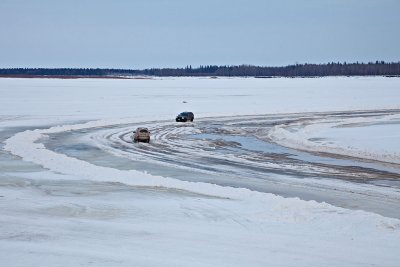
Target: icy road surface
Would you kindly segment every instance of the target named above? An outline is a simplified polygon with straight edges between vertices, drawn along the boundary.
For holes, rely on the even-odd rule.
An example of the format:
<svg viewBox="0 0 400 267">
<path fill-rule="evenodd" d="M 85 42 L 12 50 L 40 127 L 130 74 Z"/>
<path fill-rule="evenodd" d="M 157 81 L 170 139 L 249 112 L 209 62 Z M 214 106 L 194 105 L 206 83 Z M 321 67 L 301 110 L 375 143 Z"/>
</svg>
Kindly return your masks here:
<svg viewBox="0 0 400 267">
<path fill-rule="evenodd" d="M 368 118 L 372 121 L 400 113 L 396 109 L 391 111 L 308 114 L 273 115 L 210 118 L 198 119 L 194 123 L 144 122 L 138 124 L 110 125 L 106 127 L 98 127 L 49 135 L 43 142 L 51 150 L 98 165 L 123 170 L 142 170 L 154 175 L 160 175 L 193 182 L 204 182 L 227 186 L 247 188 L 252 190 L 277 194 L 287 197 L 298 197 L 305 200 L 315 200 L 346 208 L 363 209 L 391 217 L 400 218 L 400 165 L 324 153 L 310 153 L 292 149 L 271 142 L 267 137 L 272 128 L 278 125 L 285 125 L 301 121 L 316 121 L 322 118 L 346 119 L 353 118 Z M 149 127 L 152 133 L 152 140 L 150 144 L 139 143 L 133 144 L 131 138 L 132 132 L 139 125 Z M 331 183 L 331 179 L 340 180 L 335 184 Z"/>
</svg>

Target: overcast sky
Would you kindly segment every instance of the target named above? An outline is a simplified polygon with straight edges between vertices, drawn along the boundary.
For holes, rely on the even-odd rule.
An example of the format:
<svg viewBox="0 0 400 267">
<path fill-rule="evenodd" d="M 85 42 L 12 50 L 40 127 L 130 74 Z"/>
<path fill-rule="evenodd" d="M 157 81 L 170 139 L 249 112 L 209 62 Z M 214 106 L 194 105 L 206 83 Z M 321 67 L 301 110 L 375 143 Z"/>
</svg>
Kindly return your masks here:
<svg viewBox="0 0 400 267">
<path fill-rule="evenodd" d="M 363 62 L 379 60 L 400 61 L 400 0 L 211 0 L 141 0 L 0 0 L 0 67 L 96 67 L 133 68 L 194 66 L 213 64 L 219 65 L 248 64 L 276 66 L 297 63 L 322 63 L 334 61 Z"/>
</svg>

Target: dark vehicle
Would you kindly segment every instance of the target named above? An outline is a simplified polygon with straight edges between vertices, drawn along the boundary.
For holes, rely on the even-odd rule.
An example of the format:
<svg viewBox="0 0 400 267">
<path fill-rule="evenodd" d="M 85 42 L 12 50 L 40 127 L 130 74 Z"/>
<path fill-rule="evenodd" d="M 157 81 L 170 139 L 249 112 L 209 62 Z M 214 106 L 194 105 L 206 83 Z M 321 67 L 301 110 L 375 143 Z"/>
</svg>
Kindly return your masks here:
<svg viewBox="0 0 400 267">
<path fill-rule="evenodd" d="M 183 112 L 179 114 L 176 118 L 176 122 L 185 122 L 189 121 L 193 122 L 194 118 L 194 114 L 191 112 Z"/>
<path fill-rule="evenodd" d="M 135 142 L 145 142 L 149 143 L 150 141 L 150 132 L 147 128 L 141 127 L 140 127 L 135 130 L 137 131 L 134 131 L 132 136 L 131 137 L 134 143 Z"/>
</svg>

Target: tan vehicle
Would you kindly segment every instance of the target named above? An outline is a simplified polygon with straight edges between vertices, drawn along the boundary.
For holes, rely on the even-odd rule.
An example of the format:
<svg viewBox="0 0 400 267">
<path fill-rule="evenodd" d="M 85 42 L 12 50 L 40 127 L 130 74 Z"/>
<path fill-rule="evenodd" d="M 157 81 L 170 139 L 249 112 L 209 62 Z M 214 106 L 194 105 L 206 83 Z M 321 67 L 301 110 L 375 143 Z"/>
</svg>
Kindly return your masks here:
<svg viewBox="0 0 400 267">
<path fill-rule="evenodd" d="M 149 132 L 148 128 L 140 127 L 136 129 L 137 130 L 133 132 L 132 138 L 133 142 L 145 142 L 149 143 L 150 141 L 150 130 Z"/>
</svg>

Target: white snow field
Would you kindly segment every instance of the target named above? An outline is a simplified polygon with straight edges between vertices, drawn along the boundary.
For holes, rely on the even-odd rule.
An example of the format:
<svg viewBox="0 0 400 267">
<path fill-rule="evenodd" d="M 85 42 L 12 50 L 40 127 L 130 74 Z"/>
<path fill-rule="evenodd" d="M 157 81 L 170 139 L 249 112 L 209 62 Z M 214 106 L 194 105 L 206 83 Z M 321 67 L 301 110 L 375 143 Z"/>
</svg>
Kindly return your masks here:
<svg viewBox="0 0 400 267">
<path fill-rule="evenodd" d="M 49 148 L 44 144 L 49 140 L 61 143 L 66 140 L 56 140 L 63 133 L 86 132 L 143 123 L 156 125 L 167 124 L 181 111 L 194 111 L 195 117 L 194 128 L 198 119 L 220 117 L 233 118 L 246 115 L 281 114 L 283 118 L 290 118 L 289 113 L 310 113 L 309 118 L 302 121 L 285 119 L 260 136 L 283 146 L 308 151 L 329 153 L 357 158 L 378 164 L 390 164 L 391 168 L 399 170 L 400 79 L 380 77 L 349 78 L 337 77 L 333 78 L 264 79 L 248 78 L 165 78 L 116 80 L 108 79 L 0 79 L 0 266 L 400 266 L 400 220 L 383 216 L 369 211 L 343 208 L 320 202 L 289 198 L 240 187 L 224 186 L 211 183 L 180 180 L 164 175 L 152 175 L 145 171 L 96 164 Z M 400 188 L 317 177 L 296 178 L 305 185 L 316 182 L 335 188 L 343 188 L 369 196 L 369 192 L 378 192 L 383 196 L 389 196 L 394 205 L 400 205 Z M 371 110 L 371 116 L 345 118 L 325 116 L 323 112 L 355 112 Z M 156 153 L 167 140 L 155 136 L 154 144 L 138 144 L 145 152 Z M 177 147 L 179 153 L 189 159 L 195 155 L 206 156 L 206 150 L 197 145 L 198 152 Z M 282 168 L 282 174 L 264 173 L 278 180 L 286 175 Z M 122 156 L 127 153 L 120 151 L 121 165 L 129 165 Z M 379 172 L 380 180 L 389 173 Z M 258 160 L 243 158 L 244 163 Z M 390 181 L 398 183 L 394 175 Z M 186 133 L 195 133 L 196 129 Z"/>
</svg>

